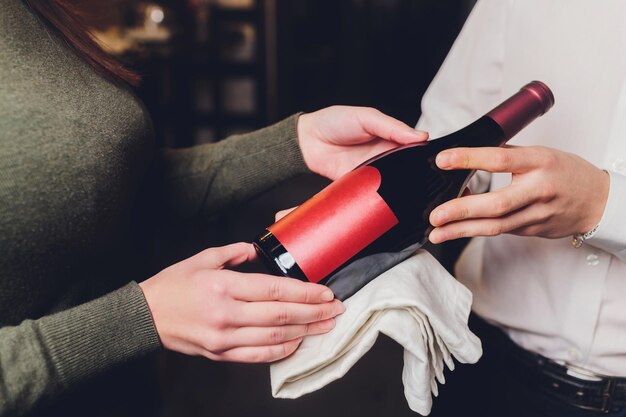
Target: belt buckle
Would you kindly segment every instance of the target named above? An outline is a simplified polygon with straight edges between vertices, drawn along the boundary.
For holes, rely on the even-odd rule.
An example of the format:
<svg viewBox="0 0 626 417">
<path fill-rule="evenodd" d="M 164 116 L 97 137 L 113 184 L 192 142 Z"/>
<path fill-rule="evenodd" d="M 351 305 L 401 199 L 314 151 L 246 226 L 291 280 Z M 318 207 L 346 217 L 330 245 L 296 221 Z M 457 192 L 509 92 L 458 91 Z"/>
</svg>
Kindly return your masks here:
<svg viewBox="0 0 626 417">
<path fill-rule="evenodd" d="M 576 404 L 572 404 L 576 407 L 585 410 L 607 414 L 611 411 L 613 399 L 613 396 L 617 383 L 616 379 L 607 375 L 599 374 L 577 366 L 567 363 L 565 365 L 569 375 L 576 377 L 575 373 L 589 378 L 589 381 L 594 381 L 603 382 L 604 386 L 601 393 L 601 406 L 592 406 Z M 580 379 L 586 379 L 582 378 L 578 377 Z"/>
<path fill-rule="evenodd" d="M 606 381 L 606 384 L 602 392 L 602 403 L 601 407 L 590 407 L 589 409 L 593 411 L 603 412 L 601 413 L 608 414 L 611 410 L 613 398 L 613 394 L 615 390 L 616 384 L 616 379 L 611 378 Z"/>
</svg>

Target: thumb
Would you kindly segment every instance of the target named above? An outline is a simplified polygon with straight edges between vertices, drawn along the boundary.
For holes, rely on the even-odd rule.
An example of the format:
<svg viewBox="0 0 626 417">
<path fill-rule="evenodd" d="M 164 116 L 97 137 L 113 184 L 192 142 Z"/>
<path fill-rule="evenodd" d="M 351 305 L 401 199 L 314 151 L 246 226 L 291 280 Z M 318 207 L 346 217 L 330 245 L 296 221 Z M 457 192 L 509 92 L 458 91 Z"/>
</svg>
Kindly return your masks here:
<svg viewBox="0 0 626 417">
<path fill-rule="evenodd" d="M 256 259 L 256 252 L 252 244 L 241 242 L 220 247 L 210 248 L 205 250 L 194 256 L 201 263 L 202 267 L 209 269 L 222 269 L 225 267 L 230 267 L 239 265 Z"/>
<path fill-rule="evenodd" d="M 291 208 L 279 211 L 275 214 L 275 221 L 277 221 L 281 219 L 294 210 L 299 206 L 297 206 Z"/>
<path fill-rule="evenodd" d="M 361 114 L 359 118 L 362 128 L 371 135 L 386 140 L 398 143 L 402 145 L 425 141 L 428 139 L 428 133 L 414 129 L 402 122 L 375 109 L 362 109 L 365 114 Z"/>
</svg>

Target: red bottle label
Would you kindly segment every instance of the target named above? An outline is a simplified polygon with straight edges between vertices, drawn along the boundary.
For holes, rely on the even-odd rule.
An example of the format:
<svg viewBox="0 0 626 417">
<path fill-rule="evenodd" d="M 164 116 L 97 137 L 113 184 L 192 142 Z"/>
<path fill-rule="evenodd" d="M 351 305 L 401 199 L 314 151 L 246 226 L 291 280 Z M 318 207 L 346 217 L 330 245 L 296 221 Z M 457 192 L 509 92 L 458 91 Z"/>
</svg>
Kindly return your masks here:
<svg viewBox="0 0 626 417">
<path fill-rule="evenodd" d="M 381 182 L 380 172 L 373 166 L 362 166 L 340 178 L 273 225 L 267 228 L 293 257 L 308 279 L 313 282 L 318 282 L 400 222 L 378 192 Z"/>
</svg>

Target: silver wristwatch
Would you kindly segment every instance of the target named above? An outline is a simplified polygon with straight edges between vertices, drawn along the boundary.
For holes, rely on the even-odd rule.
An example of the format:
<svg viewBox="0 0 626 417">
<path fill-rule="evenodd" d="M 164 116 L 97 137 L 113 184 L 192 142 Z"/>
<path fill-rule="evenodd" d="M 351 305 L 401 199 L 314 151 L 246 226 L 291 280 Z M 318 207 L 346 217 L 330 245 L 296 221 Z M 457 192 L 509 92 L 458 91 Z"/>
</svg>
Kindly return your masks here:
<svg viewBox="0 0 626 417">
<path fill-rule="evenodd" d="M 594 228 L 587 232 L 583 234 L 577 234 L 573 235 L 572 241 L 572 245 L 576 248 L 580 248 L 584 242 L 586 240 L 592 237 L 596 232 L 600 225 L 601 224 L 597 224 Z"/>
</svg>

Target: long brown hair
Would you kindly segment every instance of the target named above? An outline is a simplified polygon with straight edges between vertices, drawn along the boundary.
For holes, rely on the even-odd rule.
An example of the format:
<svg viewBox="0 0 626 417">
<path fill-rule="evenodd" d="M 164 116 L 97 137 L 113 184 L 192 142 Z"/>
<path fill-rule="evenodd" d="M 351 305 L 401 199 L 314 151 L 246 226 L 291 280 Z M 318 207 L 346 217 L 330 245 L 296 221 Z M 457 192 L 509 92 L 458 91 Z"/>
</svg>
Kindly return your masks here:
<svg viewBox="0 0 626 417">
<path fill-rule="evenodd" d="M 104 51 L 93 38 L 86 23 L 79 9 L 71 4 L 66 0 L 23 0 L 35 13 L 51 31 L 63 40 L 73 51 L 99 74 L 109 80 L 117 83 L 124 82 L 134 86 L 138 85 L 140 78 L 138 74 L 127 68 L 109 54 Z"/>
</svg>

